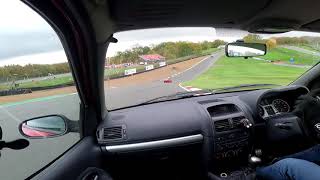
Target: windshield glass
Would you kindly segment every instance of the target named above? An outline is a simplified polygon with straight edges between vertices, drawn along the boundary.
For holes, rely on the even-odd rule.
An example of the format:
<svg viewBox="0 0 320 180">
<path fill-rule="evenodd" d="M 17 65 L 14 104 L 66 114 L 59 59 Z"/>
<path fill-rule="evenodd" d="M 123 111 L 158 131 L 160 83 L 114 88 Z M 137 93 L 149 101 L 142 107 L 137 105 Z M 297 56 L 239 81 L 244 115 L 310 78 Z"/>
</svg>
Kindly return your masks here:
<svg viewBox="0 0 320 180">
<path fill-rule="evenodd" d="M 106 105 L 109 110 L 140 104 L 160 97 L 172 95 L 179 93 L 197 91 L 202 90 L 226 88 L 230 91 L 232 86 L 242 86 L 240 90 L 265 88 L 260 84 L 267 84 L 270 89 L 270 84 L 279 85 L 288 85 L 317 63 L 320 59 L 320 33 L 302 32 L 294 31 L 286 33 L 269 35 L 263 34 L 252 34 L 243 31 L 211 28 L 162 28 L 160 29 L 149 29 L 120 32 L 113 35 L 119 42 L 110 44 L 107 53 L 105 68 L 105 73 Z M 225 44 L 238 40 L 243 40 L 244 42 L 265 43 L 267 47 L 267 55 L 247 58 L 241 57 L 229 57 L 225 56 Z M 251 86 L 255 83 L 260 85 Z"/>
</svg>

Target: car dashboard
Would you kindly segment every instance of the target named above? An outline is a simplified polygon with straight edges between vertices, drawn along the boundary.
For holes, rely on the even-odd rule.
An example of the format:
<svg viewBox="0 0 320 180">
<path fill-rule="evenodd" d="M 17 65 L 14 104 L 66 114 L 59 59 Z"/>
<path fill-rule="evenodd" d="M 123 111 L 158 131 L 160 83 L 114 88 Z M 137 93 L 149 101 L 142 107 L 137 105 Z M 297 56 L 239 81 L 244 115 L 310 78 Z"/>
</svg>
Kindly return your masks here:
<svg viewBox="0 0 320 180">
<path fill-rule="evenodd" d="M 137 156 L 142 153 L 142 157 L 149 159 L 157 159 L 157 160 L 174 158 L 176 156 L 182 156 L 178 161 L 179 166 L 189 159 L 198 159 L 207 168 L 213 168 L 217 169 L 236 164 L 237 161 L 242 162 L 246 160 L 253 149 L 262 149 L 266 138 L 264 129 L 269 119 L 274 117 L 281 116 L 288 114 L 293 110 L 295 99 L 300 96 L 309 92 L 308 88 L 301 86 L 285 86 L 272 89 L 267 89 L 226 93 L 202 96 L 192 98 L 161 102 L 118 110 L 110 112 L 106 120 L 99 125 L 97 132 L 97 140 L 107 157 L 127 157 L 127 160 Z M 179 153 L 168 153 L 176 150 L 179 149 Z M 191 147 L 194 148 L 190 151 L 186 150 Z"/>
</svg>

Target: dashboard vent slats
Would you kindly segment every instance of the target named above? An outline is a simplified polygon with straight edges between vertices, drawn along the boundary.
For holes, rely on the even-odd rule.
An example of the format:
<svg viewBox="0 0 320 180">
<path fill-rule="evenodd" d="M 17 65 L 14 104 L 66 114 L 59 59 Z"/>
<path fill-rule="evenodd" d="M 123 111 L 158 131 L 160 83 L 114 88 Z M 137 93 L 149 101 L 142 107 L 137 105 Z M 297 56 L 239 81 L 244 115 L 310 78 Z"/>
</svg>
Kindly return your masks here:
<svg viewBox="0 0 320 180">
<path fill-rule="evenodd" d="M 110 142 L 117 141 L 125 140 L 127 138 L 126 127 L 127 126 L 121 125 L 123 126 L 119 125 L 120 126 L 106 127 L 105 127 L 99 130 L 98 139 L 99 142 L 102 143 L 106 143 Z"/>
<path fill-rule="evenodd" d="M 223 120 L 215 121 L 214 123 L 215 129 L 218 133 L 219 132 L 230 130 L 231 127 L 230 126 L 229 120 L 227 119 Z"/>
<path fill-rule="evenodd" d="M 117 127 L 105 128 L 104 127 L 103 134 L 103 138 L 104 140 L 121 139 L 122 137 L 122 127 L 120 126 Z"/>
<path fill-rule="evenodd" d="M 246 118 L 242 116 L 241 116 L 239 117 L 232 118 L 233 126 L 233 127 L 237 127 L 241 125 L 242 124 L 241 121 Z"/>
<path fill-rule="evenodd" d="M 240 128 L 244 127 L 243 126 L 241 121 L 246 118 L 244 116 L 240 116 L 238 117 L 234 117 L 230 119 L 227 119 L 214 121 L 214 125 L 216 132 L 220 132 L 232 130 Z"/>
</svg>

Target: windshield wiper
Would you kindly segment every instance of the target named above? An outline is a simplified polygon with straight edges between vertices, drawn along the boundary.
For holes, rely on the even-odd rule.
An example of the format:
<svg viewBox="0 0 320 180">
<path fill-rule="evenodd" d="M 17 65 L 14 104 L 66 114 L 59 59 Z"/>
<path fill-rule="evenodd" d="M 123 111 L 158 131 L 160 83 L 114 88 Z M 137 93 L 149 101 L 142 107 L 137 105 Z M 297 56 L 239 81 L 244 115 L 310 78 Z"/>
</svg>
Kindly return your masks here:
<svg viewBox="0 0 320 180">
<path fill-rule="evenodd" d="M 264 89 L 272 87 L 280 86 L 281 85 L 273 84 L 243 84 L 241 85 L 228 87 L 222 88 L 212 89 L 212 91 L 210 92 L 216 93 L 232 91 L 239 90 L 239 91 L 242 90 L 249 90 L 262 89 L 263 86 L 263 90 Z"/>
<path fill-rule="evenodd" d="M 148 104 L 155 102 L 159 102 L 163 101 L 172 100 L 188 98 L 200 96 L 209 95 L 215 94 L 214 93 L 207 90 L 200 90 L 198 91 L 182 92 L 177 93 L 175 94 L 164 96 L 158 97 L 147 101 L 139 104 L 139 105 L 143 105 Z"/>
</svg>

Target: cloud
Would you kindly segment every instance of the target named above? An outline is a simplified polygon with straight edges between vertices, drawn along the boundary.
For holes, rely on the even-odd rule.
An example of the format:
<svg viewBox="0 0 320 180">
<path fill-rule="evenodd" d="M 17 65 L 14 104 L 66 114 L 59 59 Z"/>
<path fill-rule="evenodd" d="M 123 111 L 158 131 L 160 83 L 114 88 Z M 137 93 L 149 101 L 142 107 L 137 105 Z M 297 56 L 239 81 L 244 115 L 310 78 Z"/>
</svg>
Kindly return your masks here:
<svg viewBox="0 0 320 180">
<path fill-rule="evenodd" d="M 64 62 L 67 62 L 67 59 L 64 51 L 56 51 L 52 52 L 46 53 L 41 53 L 28 55 L 18 56 L 6 59 L 2 59 L 0 62 L 0 67 L 2 66 L 14 64 L 24 65 L 31 64 L 52 64 Z"/>
<path fill-rule="evenodd" d="M 12 33 L 0 33 L 0 61 L 2 60 L 1 59 L 24 55 L 40 53 L 53 51 L 62 50 L 63 48 L 57 36 L 54 32 L 46 32 L 41 31 L 37 32 L 17 33 L 16 34 Z"/>
<path fill-rule="evenodd" d="M 115 55 L 117 51 L 122 51 L 131 48 L 137 44 L 144 46 L 149 46 L 153 44 L 158 44 L 162 42 L 171 41 L 171 42 L 184 41 L 196 42 L 207 41 L 212 41 L 217 39 L 221 39 L 229 42 L 240 38 L 245 32 L 234 29 L 232 35 L 228 34 L 219 33 L 215 28 L 209 27 L 180 27 L 178 28 L 161 28 L 147 29 L 127 31 L 123 32 L 115 33 L 114 37 L 118 39 L 118 43 L 111 43 L 108 48 L 107 55 L 109 57 Z"/>
<path fill-rule="evenodd" d="M 0 21 L 0 28 L 1 32 L 28 32 L 26 31 L 32 32 L 36 29 L 37 30 L 51 30 L 51 28 L 42 17 L 21 1 L 15 0 L 3 0 L 1 1 L 6 1 L 1 3 L 0 10 L 0 17 L 2 17 Z"/>
<path fill-rule="evenodd" d="M 54 31 L 51 27 L 40 15 L 35 12 L 30 8 L 20 1 L 14 0 L 4 0 L 7 1 L 0 6 L 0 17 L 2 17 L 0 20 L 0 62 L 5 58 L 7 58 L 31 54 L 55 51 L 63 49 L 59 39 Z"/>
<path fill-rule="evenodd" d="M 56 59 L 60 59 L 60 55 L 58 55 L 54 52 L 63 50 L 60 40 L 49 24 L 38 14 L 22 2 L 17 0 L 2 0 L 6 2 L 0 6 L 0 17 L 6 17 L 0 19 L 0 64 L 9 63 L 11 59 L 11 64 L 18 63 L 22 63 L 23 64 L 36 62 L 41 63 L 52 63 L 57 62 Z M 248 34 L 248 32 L 236 30 L 221 29 L 217 29 L 210 27 L 188 27 L 184 28 L 163 28 L 136 30 L 116 33 L 114 35 L 120 42 L 113 44 L 111 43 L 108 49 L 107 56 L 111 56 L 115 55 L 117 51 L 123 51 L 132 47 L 138 44 L 143 46 L 147 46 L 167 41 L 185 41 L 198 42 L 207 40 L 208 41 L 212 41 L 216 39 L 221 39 L 229 42 L 239 39 Z M 319 33 L 297 32 L 290 32 L 288 33 L 273 35 L 261 35 L 265 38 L 273 36 L 305 36 L 310 35 L 315 36 L 319 36 Z M 41 54 L 41 61 L 35 56 L 30 55 Z M 29 57 L 34 57 L 34 61 Z"/>
</svg>

